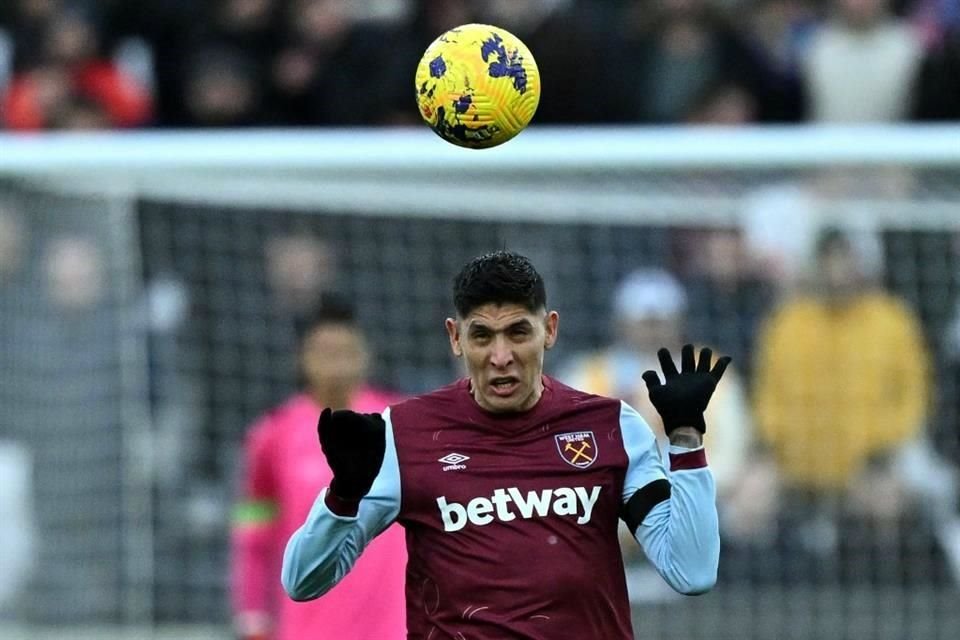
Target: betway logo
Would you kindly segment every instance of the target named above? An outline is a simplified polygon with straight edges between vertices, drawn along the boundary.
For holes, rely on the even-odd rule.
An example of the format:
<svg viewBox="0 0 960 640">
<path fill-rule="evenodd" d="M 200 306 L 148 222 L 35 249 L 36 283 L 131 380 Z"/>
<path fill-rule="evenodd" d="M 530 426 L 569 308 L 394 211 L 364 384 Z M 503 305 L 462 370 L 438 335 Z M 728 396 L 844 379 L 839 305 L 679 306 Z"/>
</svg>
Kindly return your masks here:
<svg viewBox="0 0 960 640">
<path fill-rule="evenodd" d="M 583 487 L 551 489 L 522 493 L 515 487 L 504 489 L 496 489 L 491 497 L 479 497 L 471 499 L 465 506 L 456 502 L 448 502 L 445 496 L 437 498 L 437 502 L 446 532 L 456 532 L 470 523 L 479 526 L 484 526 L 496 520 L 508 522 L 517 518 L 530 519 L 536 517 L 545 517 L 551 512 L 559 516 L 577 516 L 577 524 L 583 525 L 590 521 L 592 511 L 600 494 L 601 486 L 594 486 L 589 491 Z"/>
</svg>

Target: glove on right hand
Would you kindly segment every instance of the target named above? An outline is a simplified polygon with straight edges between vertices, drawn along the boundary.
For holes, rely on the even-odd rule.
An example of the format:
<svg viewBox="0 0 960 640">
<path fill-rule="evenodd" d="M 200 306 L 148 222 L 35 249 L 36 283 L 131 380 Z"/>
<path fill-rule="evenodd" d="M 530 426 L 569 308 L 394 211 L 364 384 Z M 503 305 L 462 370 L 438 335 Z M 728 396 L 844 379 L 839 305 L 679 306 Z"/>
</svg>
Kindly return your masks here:
<svg viewBox="0 0 960 640">
<path fill-rule="evenodd" d="M 346 502 L 359 502 L 369 491 L 381 467 L 385 451 L 385 423 L 381 415 L 376 413 L 362 414 L 348 410 L 333 411 L 327 407 L 321 413 L 318 424 L 318 434 L 322 450 L 334 475 L 329 490 L 339 499 Z"/>
</svg>

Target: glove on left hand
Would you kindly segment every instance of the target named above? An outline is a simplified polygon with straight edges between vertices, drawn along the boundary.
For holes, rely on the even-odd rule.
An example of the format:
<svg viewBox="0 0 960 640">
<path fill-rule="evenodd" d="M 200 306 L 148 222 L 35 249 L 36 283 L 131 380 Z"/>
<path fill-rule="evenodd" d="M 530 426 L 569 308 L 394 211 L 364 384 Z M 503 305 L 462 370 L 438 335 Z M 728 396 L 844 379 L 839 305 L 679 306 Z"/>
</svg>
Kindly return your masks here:
<svg viewBox="0 0 960 640">
<path fill-rule="evenodd" d="M 662 348 L 657 352 L 665 380 L 662 384 L 657 373 L 652 370 L 646 371 L 642 377 L 648 388 L 651 401 L 663 420 L 664 428 L 667 435 L 679 427 L 693 427 L 701 433 L 705 433 L 706 428 L 703 414 L 716 387 L 731 359 L 727 356 L 721 357 L 711 369 L 712 350 L 704 347 L 700 352 L 699 363 L 695 362 L 694 348 L 690 343 L 682 347 L 682 370 L 678 372 L 668 348 Z"/>
</svg>

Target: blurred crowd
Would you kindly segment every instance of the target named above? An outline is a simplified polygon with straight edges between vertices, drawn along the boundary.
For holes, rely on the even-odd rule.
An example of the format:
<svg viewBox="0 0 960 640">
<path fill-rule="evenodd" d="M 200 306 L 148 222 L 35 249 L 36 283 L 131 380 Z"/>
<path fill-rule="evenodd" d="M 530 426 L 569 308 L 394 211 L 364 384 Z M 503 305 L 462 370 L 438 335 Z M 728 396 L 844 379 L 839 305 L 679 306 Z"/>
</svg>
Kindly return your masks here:
<svg viewBox="0 0 960 640">
<path fill-rule="evenodd" d="M 934 406 L 938 396 L 945 407 L 957 404 L 951 374 L 957 362 L 949 355 L 939 371 L 933 361 L 943 343 L 908 301 L 885 284 L 882 239 L 869 231 L 827 226 L 813 231 L 806 257 L 793 268 L 772 269 L 765 252 L 740 229 L 680 233 L 681 257 L 671 266 L 638 269 L 623 279 L 612 294 L 610 344 L 574 357 L 559 369 L 559 377 L 580 388 L 627 399 L 644 415 L 665 443 L 661 422 L 639 377 L 643 371 L 656 367 L 658 347 L 691 341 L 720 348 L 735 358 L 707 411 L 706 445 L 716 479 L 725 553 L 720 569 L 724 581 L 758 584 L 914 584 L 960 580 L 960 538 L 956 531 L 960 506 L 960 427 Z M 640 601 L 670 596 L 642 563 L 631 565 L 633 596 Z"/>
<path fill-rule="evenodd" d="M 536 123 L 705 123 L 882 122 L 960 120 L 960 5 L 954 0 L 378 0 L 358 3 L 347 0 L 140 0 L 10 0 L 0 5 L 0 127 L 16 130 L 170 127 L 401 125 L 418 121 L 413 95 L 413 72 L 426 46 L 444 30 L 468 22 L 488 22 L 511 30 L 527 43 L 537 59 L 544 86 Z"/>
</svg>

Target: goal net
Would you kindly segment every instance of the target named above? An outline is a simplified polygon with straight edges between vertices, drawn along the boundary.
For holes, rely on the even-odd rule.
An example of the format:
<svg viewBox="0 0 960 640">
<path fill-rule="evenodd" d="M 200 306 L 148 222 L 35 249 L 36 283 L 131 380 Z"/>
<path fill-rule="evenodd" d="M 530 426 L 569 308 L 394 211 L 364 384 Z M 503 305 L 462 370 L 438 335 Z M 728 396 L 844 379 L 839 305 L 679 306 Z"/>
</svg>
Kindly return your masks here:
<svg viewBox="0 0 960 640">
<path fill-rule="evenodd" d="M 149 134 L 0 140 L 0 221 L 0 453 L 10 451 L 0 498 L 19 525 L 0 555 L 0 618 L 34 634 L 55 625 L 118 625 L 141 630 L 196 624 L 228 637 L 227 534 L 243 436 L 252 421 L 297 385 L 292 320 L 324 288 L 350 293 L 376 354 L 373 380 L 403 393 L 424 391 L 460 375 L 443 334 L 453 274 L 469 257 L 507 247 L 530 256 L 546 279 L 550 305 L 561 313 L 561 340 L 547 358 L 548 374 L 643 403 L 635 370 L 650 354 L 628 355 L 627 343 L 704 344 L 735 357 L 730 389 L 710 425 L 708 449 L 719 481 L 724 547 L 719 588 L 698 599 L 670 595 L 637 552 L 625 550 L 636 634 L 644 638 L 947 638 L 960 634 L 960 530 L 957 493 L 960 458 L 960 148 L 957 129 L 821 129 L 729 131 L 535 128 L 499 150 L 463 153 L 420 131 L 265 132 L 245 134 Z M 823 294 L 831 273 L 840 273 L 832 295 L 849 300 L 866 291 L 883 291 L 901 329 L 888 330 L 883 310 L 836 320 L 842 305 L 792 324 L 785 310 L 810 291 Z M 843 287 L 844 262 L 831 252 L 840 245 L 860 278 Z"/>
</svg>

